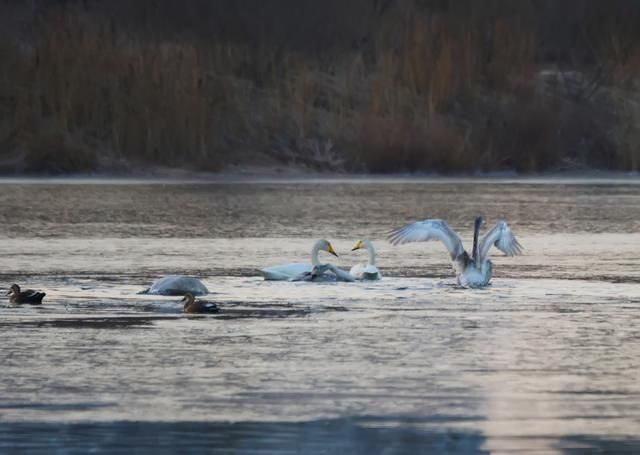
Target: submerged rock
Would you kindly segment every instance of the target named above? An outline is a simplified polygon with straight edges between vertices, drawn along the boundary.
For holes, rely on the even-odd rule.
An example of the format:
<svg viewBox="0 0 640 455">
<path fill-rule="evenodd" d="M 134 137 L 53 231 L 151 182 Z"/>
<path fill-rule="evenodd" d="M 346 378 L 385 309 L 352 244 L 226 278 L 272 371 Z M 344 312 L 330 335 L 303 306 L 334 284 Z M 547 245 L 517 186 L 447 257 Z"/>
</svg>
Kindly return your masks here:
<svg viewBox="0 0 640 455">
<path fill-rule="evenodd" d="M 142 294 L 146 294 L 172 296 L 182 296 L 187 293 L 191 293 L 195 296 L 200 296 L 209 294 L 209 290 L 207 288 L 199 279 L 191 277 L 178 275 L 171 275 L 158 279 L 147 289 L 139 293 Z"/>
</svg>

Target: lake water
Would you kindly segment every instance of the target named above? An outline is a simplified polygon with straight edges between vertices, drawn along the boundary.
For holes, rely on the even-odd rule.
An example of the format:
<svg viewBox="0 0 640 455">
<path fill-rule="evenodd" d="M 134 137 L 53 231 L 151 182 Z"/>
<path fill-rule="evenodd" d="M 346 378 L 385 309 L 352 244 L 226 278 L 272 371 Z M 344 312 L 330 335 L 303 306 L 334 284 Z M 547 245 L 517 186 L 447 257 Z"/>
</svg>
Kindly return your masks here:
<svg viewBox="0 0 640 455">
<path fill-rule="evenodd" d="M 640 453 L 640 186 L 635 182 L 527 182 L 338 180 L 303 182 L 184 183 L 3 181 L 0 185 L 0 272 L 3 289 L 14 282 L 48 292 L 42 307 L 0 307 L 0 452 L 84 453 L 94 450 L 153 452 L 160 446 L 164 451 L 238 453 Z M 388 231 L 414 219 L 444 218 L 470 245 L 473 217 L 481 213 L 489 225 L 506 218 L 526 252 L 522 257 L 506 258 L 495 249 L 493 285 L 482 290 L 457 289 L 445 248 L 437 242 L 391 247 L 384 239 Z M 321 256 L 345 268 L 367 259 L 364 251 L 349 252 L 358 239 L 369 238 L 376 244 L 383 281 L 372 283 L 297 283 L 261 281 L 256 269 L 284 262 L 305 261 L 316 238 L 329 238 L 341 257 Z M 138 295 L 154 278 L 178 272 L 202 277 L 222 311 L 213 317 L 184 317 L 177 298 Z"/>
</svg>

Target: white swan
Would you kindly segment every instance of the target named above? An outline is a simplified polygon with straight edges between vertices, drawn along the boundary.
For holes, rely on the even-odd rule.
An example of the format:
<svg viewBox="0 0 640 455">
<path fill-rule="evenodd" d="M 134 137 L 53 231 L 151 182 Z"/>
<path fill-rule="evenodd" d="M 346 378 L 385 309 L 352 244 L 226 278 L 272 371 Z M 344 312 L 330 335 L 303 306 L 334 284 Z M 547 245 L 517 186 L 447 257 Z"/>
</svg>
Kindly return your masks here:
<svg viewBox="0 0 640 455">
<path fill-rule="evenodd" d="M 359 240 L 352 250 L 353 251 L 364 248 L 368 251 L 368 264 L 358 264 L 353 266 L 350 271 L 350 275 L 359 280 L 381 280 L 381 274 L 376 265 L 375 256 L 375 250 L 372 243 L 368 240 Z"/>
<path fill-rule="evenodd" d="M 195 296 L 201 296 L 209 294 L 209 291 L 203 283 L 198 279 L 193 277 L 178 275 L 169 275 L 162 278 L 155 280 L 150 287 L 138 294 L 167 295 L 169 296 L 184 295 L 189 292 Z"/>
<path fill-rule="evenodd" d="M 321 265 L 318 256 L 319 251 L 325 251 L 337 257 L 338 256 L 330 243 L 326 240 L 322 239 L 317 241 L 314 245 L 311 252 L 311 263 L 292 263 L 269 267 L 259 270 L 263 275 L 265 280 L 275 280 L 277 281 L 288 280 L 303 274 L 306 272 L 311 273 L 313 266 Z"/>
<path fill-rule="evenodd" d="M 476 217 L 474 224 L 474 237 L 473 248 L 471 256 L 465 251 L 458 234 L 449 227 L 446 222 L 438 219 L 431 219 L 415 222 L 390 232 L 388 237 L 391 243 L 395 245 L 411 242 L 434 240 L 442 241 L 451 255 L 457 275 L 457 281 L 459 285 L 467 287 L 482 287 L 488 285 L 492 276 L 492 263 L 488 258 L 489 251 L 494 245 L 508 256 L 514 256 L 522 253 L 523 248 L 514 236 L 506 222 L 502 221 L 497 223 L 483 238 L 478 245 L 478 237 L 480 226 L 483 221 L 481 217 Z"/>
</svg>

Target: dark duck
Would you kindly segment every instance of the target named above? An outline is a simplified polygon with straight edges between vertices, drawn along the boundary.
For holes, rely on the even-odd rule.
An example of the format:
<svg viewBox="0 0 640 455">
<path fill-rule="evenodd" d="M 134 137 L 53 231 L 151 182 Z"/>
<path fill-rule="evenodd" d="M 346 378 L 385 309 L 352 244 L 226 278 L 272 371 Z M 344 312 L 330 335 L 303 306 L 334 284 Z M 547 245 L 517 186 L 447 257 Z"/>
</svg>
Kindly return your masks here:
<svg viewBox="0 0 640 455">
<path fill-rule="evenodd" d="M 46 294 L 44 292 L 40 292 L 29 289 L 23 291 L 22 292 L 18 284 L 13 284 L 9 291 L 6 295 L 10 295 L 9 300 L 11 304 L 28 304 L 37 305 L 42 303 L 42 301 Z"/>
</svg>

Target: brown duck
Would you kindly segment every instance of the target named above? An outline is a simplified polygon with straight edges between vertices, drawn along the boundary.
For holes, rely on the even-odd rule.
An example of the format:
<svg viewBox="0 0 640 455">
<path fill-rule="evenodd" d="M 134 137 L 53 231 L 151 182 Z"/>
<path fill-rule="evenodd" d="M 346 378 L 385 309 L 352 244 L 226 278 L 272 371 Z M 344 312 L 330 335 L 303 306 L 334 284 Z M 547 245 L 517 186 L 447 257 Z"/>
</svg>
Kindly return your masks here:
<svg viewBox="0 0 640 455">
<path fill-rule="evenodd" d="M 195 299 L 192 293 L 187 293 L 184 297 L 180 302 L 184 304 L 183 309 L 183 313 L 216 313 L 219 311 L 218 307 L 215 303 L 201 300 L 195 300 Z"/>
<path fill-rule="evenodd" d="M 43 292 L 38 292 L 30 289 L 21 291 L 19 285 L 13 284 L 9 291 L 6 295 L 12 295 L 9 299 L 10 303 L 15 304 L 41 304 L 43 299 L 47 295 Z"/>
</svg>

